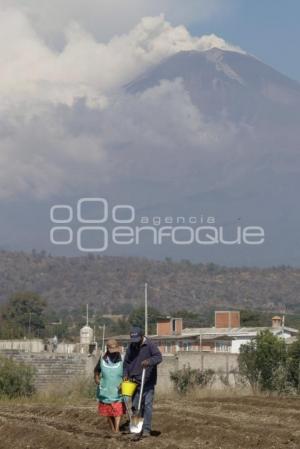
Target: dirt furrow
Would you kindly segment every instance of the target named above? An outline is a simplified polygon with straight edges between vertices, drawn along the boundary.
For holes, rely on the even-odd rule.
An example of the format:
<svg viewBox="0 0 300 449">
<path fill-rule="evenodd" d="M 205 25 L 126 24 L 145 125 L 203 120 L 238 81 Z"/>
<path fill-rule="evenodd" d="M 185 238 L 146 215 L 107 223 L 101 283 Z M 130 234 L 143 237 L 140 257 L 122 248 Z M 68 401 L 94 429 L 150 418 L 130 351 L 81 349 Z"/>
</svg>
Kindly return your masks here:
<svg viewBox="0 0 300 449">
<path fill-rule="evenodd" d="M 95 404 L 72 406 L 66 406 L 43 404 L 0 404 L 0 449 L 126 449 L 135 446 L 147 449 L 233 449 L 300 449 L 299 413 L 300 409 L 300 400 L 288 400 L 261 398 L 246 398 L 201 400 L 158 400 L 155 406 L 153 427 L 156 431 L 155 436 L 137 443 L 132 442 L 129 435 L 121 435 L 117 437 L 111 437 L 104 419 L 98 418 Z"/>
</svg>

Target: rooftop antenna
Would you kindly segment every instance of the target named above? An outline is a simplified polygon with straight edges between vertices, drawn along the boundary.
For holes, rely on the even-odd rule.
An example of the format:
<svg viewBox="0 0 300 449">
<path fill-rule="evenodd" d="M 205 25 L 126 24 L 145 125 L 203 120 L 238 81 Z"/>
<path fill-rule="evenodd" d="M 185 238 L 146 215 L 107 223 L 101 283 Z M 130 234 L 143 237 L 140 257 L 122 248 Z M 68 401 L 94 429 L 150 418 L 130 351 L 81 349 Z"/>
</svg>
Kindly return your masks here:
<svg viewBox="0 0 300 449">
<path fill-rule="evenodd" d="M 286 306 L 284 303 L 282 314 L 283 312 L 282 321 L 282 327 L 284 330 L 285 324 L 285 320 L 286 310 Z"/>
<path fill-rule="evenodd" d="M 86 326 L 90 325 L 89 324 L 89 307 L 87 303 L 86 308 Z"/>
</svg>

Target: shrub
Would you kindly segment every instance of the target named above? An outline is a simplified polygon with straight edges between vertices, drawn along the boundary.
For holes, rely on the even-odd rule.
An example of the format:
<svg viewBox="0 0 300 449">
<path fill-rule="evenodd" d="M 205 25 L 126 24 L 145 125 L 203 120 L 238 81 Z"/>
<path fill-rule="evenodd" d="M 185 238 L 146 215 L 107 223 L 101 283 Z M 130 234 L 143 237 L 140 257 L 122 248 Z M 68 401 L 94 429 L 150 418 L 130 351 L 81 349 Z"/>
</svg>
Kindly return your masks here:
<svg viewBox="0 0 300 449">
<path fill-rule="evenodd" d="M 290 382 L 293 386 L 294 388 L 298 390 L 298 393 L 300 393 L 300 338 L 299 336 L 298 340 L 291 344 L 288 349 L 288 364 L 289 370 L 288 377 Z"/>
<path fill-rule="evenodd" d="M 69 393 L 71 397 L 77 397 L 80 399 L 95 399 L 96 397 L 96 386 L 93 378 L 88 377 L 84 377 L 78 379 L 72 383 L 70 390 L 69 388 Z"/>
<path fill-rule="evenodd" d="M 276 391 L 280 393 L 286 390 L 288 386 L 288 374 L 287 351 L 285 341 L 281 338 L 275 336 L 268 330 L 259 334 L 256 340 L 241 346 L 239 358 L 239 367 L 241 375 L 246 378 L 254 391 L 260 390 L 263 391 Z"/>
<path fill-rule="evenodd" d="M 33 368 L 22 363 L 18 363 L 12 360 L 5 357 L 0 357 L 0 396 L 6 396 L 12 398 L 22 396 L 29 396 L 33 394 L 35 390 L 34 385 L 35 372 Z"/>
<path fill-rule="evenodd" d="M 273 390 L 279 393 L 280 394 L 292 394 L 296 391 L 292 383 L 290 382 L 289 377 L 289 369 L 288 365 L 284 365 L 282 364 L 276 368 L 273 373 Z"/>
<path fill-rule="evenodd" d="M 188 391 L 196 386 L 202 387 L 202 388 L 213 383 L 214 377 L 214 370 L 206 370 L 202 371 L 199 369 L 192 369 L 189 365 L 182 368 L 184 369 L 174 371 L 170 373 L 170 377 L 176 389 L 179 393 L 184 394 L 188 392 Z"/>
<path fill-rule="evenodd" d="M 256 342 L 252 341 L 249 343 L 241 346 L 238 361 L 239 365 L 239 369 L 240 375 L 248 381 L 254 393 L 257 391 L 259 385 L 260 373 L 257 361 L 256 346 Z"/>
</svg>

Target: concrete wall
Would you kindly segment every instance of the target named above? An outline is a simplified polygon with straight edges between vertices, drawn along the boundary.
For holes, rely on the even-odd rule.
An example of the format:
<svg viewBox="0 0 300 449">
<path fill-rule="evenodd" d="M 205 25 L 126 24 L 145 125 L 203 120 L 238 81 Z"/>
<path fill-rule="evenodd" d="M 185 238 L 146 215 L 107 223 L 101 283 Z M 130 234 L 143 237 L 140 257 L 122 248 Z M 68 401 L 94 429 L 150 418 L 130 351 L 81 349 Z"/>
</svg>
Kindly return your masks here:
<svg viewBox="0 0 300 449">
<path fill-rule="evenodd" d="M 242 339 L 232 340 L 232 353 L 240 354 L 240 349 L 241 345 L 247 344 L 251 342 L 251 339 L 247 338 Z"/>
<path fill-rule="evenodd" d="M 85 354 L 60 354 L 43 352 L 45 353 L 29 353 L 21 351 L 2 351 L 0 354 L 12 359 L 18 362 L 22 362 L 28 364 L 36 369 L 36 388 L 39 390 L 45 390 L 56 385 L 61 387 L 69 384 L 80 378 L 92 376 L 94 367 L 97 360 L 95 356 L 89 357 Z"/>
<path fill-rule="evenodd" d="M 238 365 L 237 360 L 237 355 L 230 353 L 222 353 L 200 352 L 201 351 L 192 353 L 188 352 L 182 352 L 178 353 L 178 368 L 181 369 L 185 365 L 187 366 L 188 364 L 193 368 L 204 370 L 211 369 L 225 373 L 237 369 Z"/>
<path fill-rule="evenodd" d="M 175 370 L 178 369 L 178 360 L 176 356 L 172 355 L 165 355 L 167 356 L 163 356 L 163 362 L 159 365 L 158 370 L 158 377 L 157 390 L 160 394 L 169 393 L 173 391 L 173 385 L 170 379 L 170 372 Z"/>
<path fill-rule="evenodd" d="M 43 340 L 39 339 L 32 339 L 28 340 L 20 339 L 17 339 L 13 340 L 0 340 L 0 351 L 7 350 L 13 350 L 29 352 L 40 352 L 44 351 L 44 345 Z"/>
<path fill-rule="evenodd" d="M 173 384 L 170 379 L 170 372 L 189 366 L 193 369 L 207 370 L 210 369 L 214 370 L 216 374 L 214 383 L 212 387 L 216 389 L 224 388 L 224 381 L 233 387 L 235 384 L 235 377 L 234 372 L 238 372 L 238 357 L 236 354 L 226 353 L 220 353 L 200 352 L 193 351 L 195 352 L 180 352 L 175 355 L 163 356 L 163 363 L 159 366 L 158 373 L 158 378 L 157 391 L 160 393 L 170 393 L 173 389 Z"/>
<path fill-rule="evenodd" d="M 50 352 L 54 352 L 53 343 L 49 342 L 46 345 L 42 339 L 15 339 L 13 340 L 0 340 L 0 351 L 20 351 L 36 353 Z M 70 354 L 74 352 L 84 354 L 82 353 L 88 354 L 90 345 L 89 344 L 71 343 L 59 342 L 55 350 L 55 353 Z"/>
<path fill-rule="evenodd" d="M 74 354 L 42 353 L 29 353 L 22 351 L 0 351 L 1 354 L 11 358 L 19 362 L 23 362 L 34 367 L 37 373 L 36 386 L 38 390 L 44 390 L 57 385 L 61 386 L 69 384 L 80 378 L 87 377 L 92 379 L 94 366 L 98 360 L 99 355 L 93 355 L 89 357 L 85 354 L 73 353 Z M 157 391 L 160 393 L 171 393 L 173 390 L 173 385 L 170 379 L 170 372 L 184 367 L 189 365 L 193 368 L 204 370 L 211 369 L 217 373 L 213 388 L 223 388 L 224 384 L 221 379 L 227 379 L 230 385 L 234 385 L 234 376 L 232 372 L 238 369 L 237 354 L 232 354 L 196 352 L 181 352 L 175 355 L 167 355 L 163 356 L 163 362 L 158 369 L 158 378 Z"/>
<path fill-rule="evenodd" d="M 76 344 L 71 343 L 67 343 L 61 342 L 63 343 L 59 343 L 56 350 L 57 353 L 72 354 L 70 353 L 76 352 Z"/>
</svg>

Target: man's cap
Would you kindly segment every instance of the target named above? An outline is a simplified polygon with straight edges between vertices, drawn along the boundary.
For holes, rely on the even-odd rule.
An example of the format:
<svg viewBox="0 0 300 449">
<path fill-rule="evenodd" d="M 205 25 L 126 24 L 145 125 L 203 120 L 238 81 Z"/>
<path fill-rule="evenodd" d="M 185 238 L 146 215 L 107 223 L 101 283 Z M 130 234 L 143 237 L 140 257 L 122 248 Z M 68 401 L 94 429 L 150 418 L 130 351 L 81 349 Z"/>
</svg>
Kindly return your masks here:
<svg viewBox="0 0 300 449">
<path fill-rule="evenodd" d="M 120 352 L 120 348 L 118 343 L 117 340 L 113 339 L 109 339 L 107 342 L 107 351 L 111 353 L 113 353 Z"/>
<path fill-rule="evenodd" d="M 144 334 L 143 330 L 139 327 L 134 327 L 131 329 L 130 336 L 130 340 L 132 343 L 136 343 L 140 342 Z"/>
</svg>

